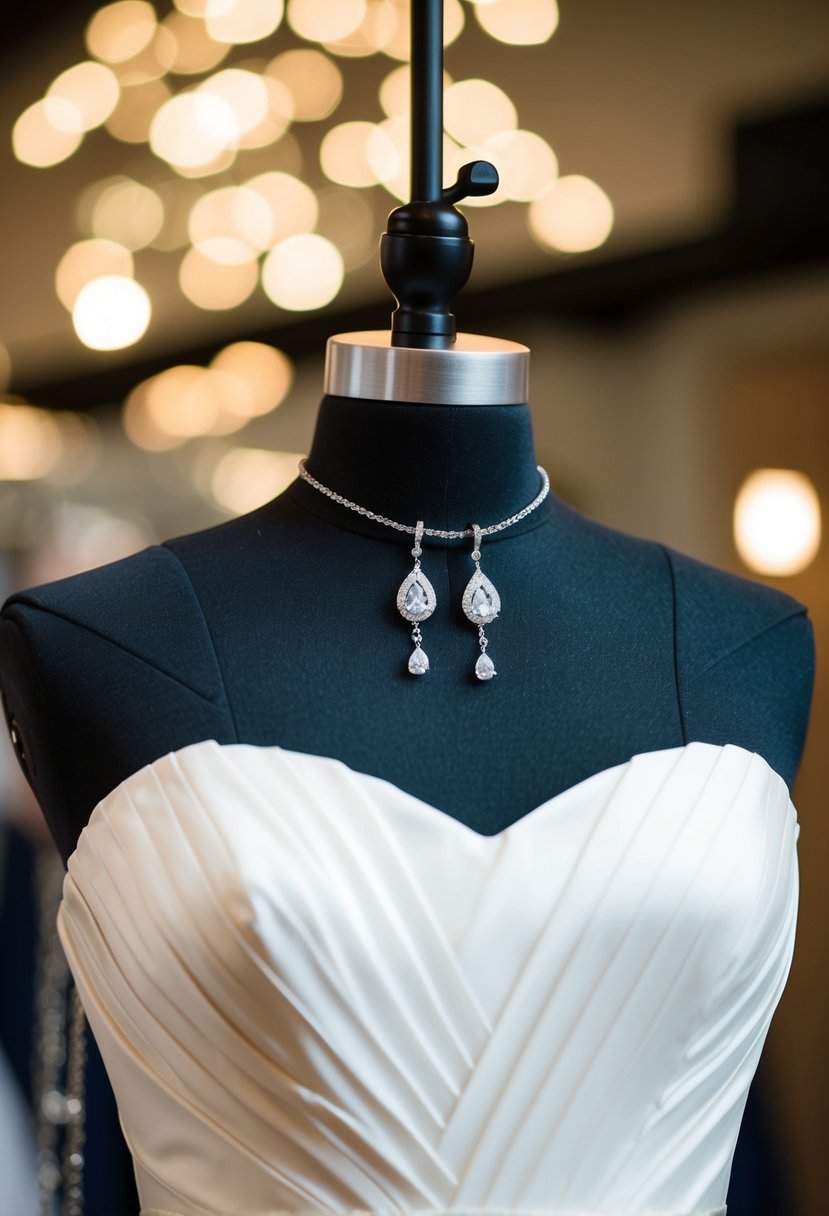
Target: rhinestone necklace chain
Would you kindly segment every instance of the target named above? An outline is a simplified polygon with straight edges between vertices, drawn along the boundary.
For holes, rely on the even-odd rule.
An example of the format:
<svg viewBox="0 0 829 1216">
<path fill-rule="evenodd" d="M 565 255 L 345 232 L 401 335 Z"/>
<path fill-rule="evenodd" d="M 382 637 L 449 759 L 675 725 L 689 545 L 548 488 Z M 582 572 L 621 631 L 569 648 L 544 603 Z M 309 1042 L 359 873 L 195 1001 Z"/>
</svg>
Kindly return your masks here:
<svg viewBox="0 0 829 1216">
<path fill-rule="evenodd" d="M 403 524 L 371 511 L 357 504 L 332 490 L 315 479 L 308 471 L 303 457 L 298 464 L 300 477 L 318 491 L 335 502 L 367 518 L 401 532 L 415 535 L 418 530 L 417 526 Z M 520 511 L 497 523 L 479 529 L 479 536 L 486 536 L 503 530 L 526 517 L 538 507 L 548 495 L 550 487 L 548 473 L 540 466 L 536 466 L 541 479 L 541 487 L 536 497 Z M 474 528 L 470 526 L 462 530 L 447 530 L 422 527 L 420 535 L 447 539 L 457 539 L 475 536 Z"/>
</svg>

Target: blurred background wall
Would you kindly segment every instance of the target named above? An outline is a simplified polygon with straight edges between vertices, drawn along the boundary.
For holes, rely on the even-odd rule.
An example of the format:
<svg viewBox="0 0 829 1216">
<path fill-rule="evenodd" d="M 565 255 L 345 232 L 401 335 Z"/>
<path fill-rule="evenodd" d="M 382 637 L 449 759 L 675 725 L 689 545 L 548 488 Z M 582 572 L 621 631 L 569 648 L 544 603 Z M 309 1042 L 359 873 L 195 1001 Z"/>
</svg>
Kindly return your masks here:
<svg viewBox="0 0 829 1216">
<path fill-rule="evenodd" d="M 595 519 L 785 590 L 809 606 L 816 630 L 818 674 L 810 737 L 793 795 L 800 816 L 801 914 L 794 968 L 757 1079 L 788 1186 L 785 1208 L 753 1207 L 754 1216 L 829 1214 L 829 1035 L 827 846 L 829 770 L 829 555 L 808 533 L 829 502 L 829 7 L 821 0 L 703 0 L 692 6 L 641 0 L 492 0 L 488 5 L 447 0 L 447 166 L 482 153 L 499 162 L 505 185 L 492 206 L 468 209 L 478 259 L 469 288 L 456 305 L 461 328 L 525 341 L 533 350 L 532 397 L 538 452 L 558 494 Z M 131 0 L 105 7 L 79 2 L 41 4 L 9 14 L 1 50 L 0 243 L 5 273 L 0 316 L 0 547 L 10 568 L 49 542 L 78 567 L 248 510 L 283 490 L 310 444 L 321 388 L 325 337 L 332 332 L 387 326 L 389 307 L 377 268 L 376 246 L 387 212 L 404 196 L 405 5 L 394 0 L 228 0 L 220 12 L 239 15 L 240 27 L 211 26 L 205 0 Z M 782 533 L 794 556 L 790 573 L 735 543 L 734 504 L 748 477 L 763 468 L 799 473 Z M 108 335 L 106 319 L 125 310 L 102 295 L 103 312 L 78 310 L 80 289 L 111 273 L 144 289 L 152 314 L 142 333 Z M 222 103 L 210 121 L 226 133 L 192 164 L 193 113 L 162 140 L 164 104 L 198 91 Z M 242 73 L 269 81 L 257 123 L 244 115 Z M 86 80 L 60 74 L 86 61 L 101 69 Z"/>
</svg>

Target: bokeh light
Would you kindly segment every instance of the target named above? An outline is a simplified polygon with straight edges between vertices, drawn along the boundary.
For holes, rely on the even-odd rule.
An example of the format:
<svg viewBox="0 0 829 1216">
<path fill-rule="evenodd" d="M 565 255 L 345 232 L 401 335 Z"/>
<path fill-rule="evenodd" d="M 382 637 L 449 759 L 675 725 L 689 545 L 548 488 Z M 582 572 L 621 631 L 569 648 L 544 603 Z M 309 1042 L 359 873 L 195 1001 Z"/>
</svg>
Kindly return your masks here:
<svg viewBox="0 0 829 1216">
<path fill-rule="evenodd" d="M 295 33 L 308 41 L 331 42 L 344 38 L 358 28 L 366 15 L 367 7 L 366 0 L 336 0 L 335 4 L 327 0 L 288 0 L 287 21 Z"/>
<path fill-rule="evenodd" d="M 150 147 L 155 154 L 177 168 L 199 168 L 208 165 L 223 152 L 236 144 L 239 133 L 238 124 L 233 110 L 226 100 L 211 93 L 194 92 L 177 95 L 162 105 L 152 120 L 150 131 Z"/>
<path fill-rule="evenodd" d="M 549 144 L 539 134 L 524 130 L 502 132 L 489 138 L 477 151 L 482 159 L 486 159 L 494 164 L 499 174 L 499 186 L 495 194 L 483 199 L 475 198 L 464 200 L 463 205 L 480 205 L 492 199 L 499 201 L 506 199 L 521 202 L 530 202 L 544 193 L 556 182 L 558 170 L 557 158 Z"/>
<path fill-rule="evenodd" d="M 94 205 L 91 218 L 91 228 L 95 237 L 107 239 L 132 250 L 138 250 L 150 244 L 159 233 L 164 223 L 164 209 L 159 195 L 152 189 L 128 177 L 124 177 L 114 181 L 101 192 Z"/>
<path fill-rule="evenodd" d="M 229 511 L 238 514 L 254 510 L 279 494 L 296 478 L 299 454 L 278 452 L 263 449 L 237 448 L 225 454 L 217 464 L 211 480 L 212 495 L 217 503 Z"/>
<path fill-rule="evenodd" d="M 113 65 L 113 70 L 117 80 L 122 86 L 139 84 L 158 79 L 169 70 L 169 66 L 177 52 L 177 42 L 166 25 L 162 24 L 156 27 L 152 40 L 135 56 Z"/>
<path fill-rule="evenodd" d="M 88 282 L 79 292 L 72 308 L 72 322 L 78 337 L 85 346 L 95 350 L 111 350 L 124 348 L 137 342 L 147 330 L 151 315 L 151 302 L 145 289 L 133 279 L 120 275 L 106 275 Z"/>
<path fill-rule="evenodd" d="M 233 0 L 229 5 L 225 0 L 207 5 L 205 17 L 206 30 L 213 39 L 230 44 L 246 44 L 266 38 L 273 34 L 282 22 L 284 9 L 283 0 Z"/>
<path fill-rule="evenodd" d="M 493 38 L 504 43 L 514 45 L 527 45 L 540 44 L 548 41 L 558 26 L 559 14 L 556 0 L 488 0 L 488 3 L 477 3 L 474 7 L 475 15 L 482 28 Z"/>
<path fill-rule="evenodd" d="M 261 76 L 253 72 L 228 67 L 209 77 L 197 87 L 200 94 L 220 99 L 231 109 L 235 122 L 235 131 L 228 143 L 252 130 L 265 119 L 268 113 L 270 101 L 268 90 Z"/>
<path fill-rule="evenodd" d="M 86 132 L 101 125 L 112 113 L 119 99 L 120 89 L 118 79 L 111 69 L 100 63 L 87 61 L 78 64 L 60 73 L 47 90 L 47 97 L 59 99 L 73 107 L 77 113 L 77 124 L 70 129 Z"/>
<path fill-rule="evenodd" d="M 468 79 L 455 82 L 446 91 L 444 101 L 444 125 L 448 134 L 459 143 L 465 145 L 474 145 L 482 143 L 495 134 L 515 129 L 517 122 L 517 113 L 514 105 L 505 92 L 492 82 L 481 79 Z"/>
<path fill-rule="evenodd" d="M 736 497 L 734 511 L 734 536 L 737 549 L 742 559 L 750 569 L 762 574 L 776 576 L 789 576 L 799 573 L 811 563 L 819 550 L 821 538 L 821 513 L 819 497 L 812 481 L 802 472 L 786 469 L 765 468 L 756 470 L 745 479 Z"/>
<path fill-rule="evenodd" d="M 320 147 L 320 162 L 324 173 L 332 182 L 353 187 L 367 187 L 377 184 L 378 178 L 368 158 L 368 144 L 375 127 L 373 123 L 361 121 L 352 121 L 335 126 L 326 133 Z"/>
<path fill-rule="evenodd" d="M 544 194 L 530 204 L 528 222 L 531 233 L 541 245 L 560 252 L 576 253 L 596 248 L 606 240 L 612 228 L 614 216 L 612 203 L 603 190 L 589 178 L 579 175 L 570 175 L 561 178 Z"/>
<path fill-rule="evenodd" d="M 344 272 L 342 256 L 332 242 L 318 234 L 299 234 L 288 238 L 276 245 L 267 256 L 262 267 L 262 285 L 268 297 L 281 308 L 292 311 L 307 311 L 323 307 L 337 295 L 342 284 Z"/>
<path fill-rule="evenodd" d="M 363 18 L 357 26 L 348 33 L 336 39 L 325 39 L 324 44 L 332 53 L 344 58 L 363 58 L 385 49 L 391 42 L 397 33 L 400 16 L 397 8 L 393 0 L 368 0 Z"/>
<path fill-rule="evenodd" d="M 149 409 L 149 390 L 154 377 L 142 382 L 131 391 L 124 403 L 121 420 L 124 431 L 132 443 L 143 450 L 154 452 L 168 451 L 186 442 L 186 437 L 173 435 L 158 425 Z"/>
<path fill-rule="evenodd" d="M 196 437 L 207 433 L 216 420 L 219 406 L 216 396 L 208 387 L 208 375 L 204 367 L 192 365 L 177 365 L 151 378 L 146 385 L 146 411 L 159 430 L 181 440 Z"/>
<path fill-rule="evenodd" d="M 293 101 L 293 118 L 298 121 L 317 121 L 326 117 L 335 109 L 341 100 L 343 89 L 342 75 L 336 64 L 326 55 L 319 51 L 311 49 L 288 50 L 275 57 L 266 67 L 266 75 L 287 86 Z"/>
<path fill-rule="evenodd" d="M 161 27 L 166 36 L 157 46 L 156 54 L 167 71 L 182 75 L 193 75 L 208 71 L 217 66 L 228 54 L 231 48 L 230 43 L 212 38 L 202 21 L 181 12 L 174 12 L 165 17 Z"/>
<path fill-rule="evenodd" d="M 44 98 L 30 105 L 17 119 L 12 130 L 12 144 L 15 156 L 22 163 L 39 168 L 51 167 L 67 159 L 80 145 L 82 137 L 76 108 L 70 103 L 58 98 Z"/>
<path fill-rule="evenodd" d="M 75 243 L 68 249 L 59 262 L 55 275 L 55 287 L 57 296 L 65 308 L 71 312 L 81 289 L 94 279 L 106 276 L 117 276 L 131 278 L 133 273 L 133 256 L 129 249 L 118 243 L 103 239 L 92 239 Z"/>
<path fill-rule="evenodd" d="M 60 461 L 63 449 L 60 429 L 51 412 L 23 403 L 0 402 L 0 480 L 32 480 L 46 476 Z"/>
<path fill-rule="evenodd" d="M 242 389 L 241 393 L 229 395 L 230 410 L 237 413 L 242 420 L 266 414 L 282 403 L 293 382 L 293 366 L 289 358 L 280 350 L 262 343 L 250 341 L 241 341 L 229 345 L 221 350 L 211 362 L 210 367 L 237 381 Z"/>
<path fill-rule="evenodd" d="M 86 41 L 89 52 L 98 59 L 114 64 L 130 59 L 142 51 L 152 39 L 155 33 L 157 21 L 154 7 L 145 0 L 120 0 L 97 10 L 86 28 Z"/>
<path fill-rule="evenodd" d="M 179 285 L 183 294 L 199 308 L 212 311 L 231 309 L 239 306 L 253 293 L 258 281 L 258 265 L 253 251 L 243 242 L 234 238 L 218 237 L 200 243 L 186 252 L 179 269 Z"/>
<path fill-rule="evenodd" d="M 193 206 L 189 219 L 189 235 L 191 242 L 195 245 L 213 238 L 230 237 L 243 241 L 251 250 L 260 252 L 270 248 L 274 234 L 274 219 L 270 206 L 260 193 L 249 187 L 235 187 L 231 186 L 212 191 L 202 196 Z"/>
<path fill-rule="evenodd" d="M 258 194 L 269 206 L 273 225 L 272 244 L 291 236 L 311 232 L 315 226 L 318 214 L 318 203 L 314 191 L 302 181 L 290 174 L 275 170 L 248 179 L 244 185 Z"/>
<path fill-rule="evenodd" d="M 118 104 L 105 122 L 106 130 L 115 138 L 126 143 L 143 143 L 149 139 L 151 125 L 157 112 L 171 97 L 171 91 L 166 82 L 160 79 L 154 79 L 141 83 L 122 87 Z"/>
</svg>

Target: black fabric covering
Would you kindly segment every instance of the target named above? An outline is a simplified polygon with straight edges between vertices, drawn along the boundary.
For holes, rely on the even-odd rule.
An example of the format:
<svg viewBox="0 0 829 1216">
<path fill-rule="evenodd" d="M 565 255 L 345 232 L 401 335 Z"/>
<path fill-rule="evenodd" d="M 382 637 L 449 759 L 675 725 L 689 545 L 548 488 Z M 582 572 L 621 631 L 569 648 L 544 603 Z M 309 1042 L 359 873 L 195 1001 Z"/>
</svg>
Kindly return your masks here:
<svg viewBox="0 0 829 1216">
<path fill-rule="evenodd" d="M 410 537 L 359 516 L 299 480 L 264 508 L 210 529 L 176 539 L 92 572 L 16 594 L 5 603 L 0 624 L 0 676 L 4 705 L 23 749 L 25 766 L 64 858 L 70 854 L 93 806 L 123 779 L 166 752 L 209 737 L 334 756 L 353 768 L 382 777 L 485 834 L 495 833 L 567 787 L 640 751 L 672 747 L 694 738 L 755 749 L 791 784 L 805 735 L 813 676 L 812 631 L 804 606 L 784 593 L 717 570 L 657 544 L 596 524 L 552 495 L 531 516 L 484 541 L 482 567 L 502 594 L 502 614 L 487 630 L 498 676 L 484 685 L 473 676 L 477 631 L 460 610 L 461 593 L 473 569 L 469 540 L 425 540 L 422 564 L 436 591 L 438 608 L 422 629 L 432 669 L 420 679 L 408 674 L 409 628 L 395 609 L 396 590 L 412 565 Z M 539 487 L 527 407 L 449 407 L 324 398 L 308 465 L 314 475 L 347 497 L 400 521 L 445 528 L 494 523 L 532 500 Z"/>
</svg>

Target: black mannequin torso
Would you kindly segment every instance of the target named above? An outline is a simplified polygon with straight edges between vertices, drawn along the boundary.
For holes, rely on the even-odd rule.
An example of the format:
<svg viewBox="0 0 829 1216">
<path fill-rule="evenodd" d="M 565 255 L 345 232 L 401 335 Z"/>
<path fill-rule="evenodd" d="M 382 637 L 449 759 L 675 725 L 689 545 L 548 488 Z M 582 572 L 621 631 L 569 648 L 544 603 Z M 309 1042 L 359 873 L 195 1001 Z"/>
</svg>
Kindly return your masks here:
<svg viewBox="0 0 829 1216">
<path fill-rule="evenodd" d="M 595 524 L 551 495 L 532 515 L 484 542 L 481 566 L 502 594 L 502 614 L 487 630 L 498 676 L 486 684 L 474 679 L 477 631 L 460 610 L 461 593 L 473 570 L 470 541 L 425 541 L 422 564 L 437 593 L 438 608 L 422 628 L 432 670 L 420 678 L 406 672 L 410 629 L 394 607 L 397 588 L 412 565 L 410 538 L 359 516 L 297 481 L 285 493 L 258 511 L 82 575 L 19 594 L 7 601 L 0 624 L 0 683 L 13 738 L 64 858 L 71 853 L 94 805 L 122 780 L 162 754 L 209 737 L 333 756 L 355 769 L 382 777 L 485 834 L 495 833 L 562 790 L 639 752 L 675 747 L 693 739 L 736 743 L 758 752 L 791 784 L 805 737 L 813 675 L 811 628 L 804 607 L 787 595 L 703 565 L 663 547 Z M 447 529 L 495 523 L 532 501 L 539 487 L 527 407 L 449 407 L 325 398 L 307 467 L 321 482 L 366 507 L 407 523 Z"/>
</svg>

